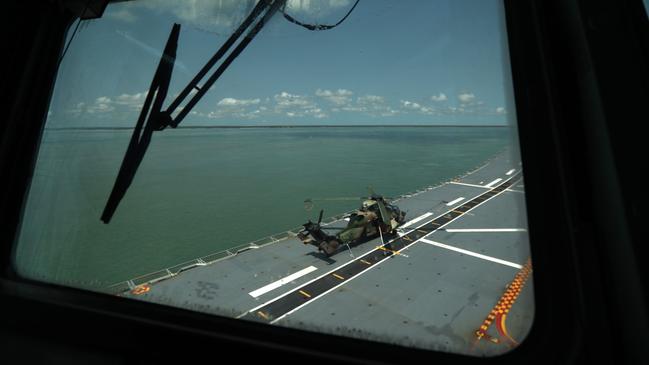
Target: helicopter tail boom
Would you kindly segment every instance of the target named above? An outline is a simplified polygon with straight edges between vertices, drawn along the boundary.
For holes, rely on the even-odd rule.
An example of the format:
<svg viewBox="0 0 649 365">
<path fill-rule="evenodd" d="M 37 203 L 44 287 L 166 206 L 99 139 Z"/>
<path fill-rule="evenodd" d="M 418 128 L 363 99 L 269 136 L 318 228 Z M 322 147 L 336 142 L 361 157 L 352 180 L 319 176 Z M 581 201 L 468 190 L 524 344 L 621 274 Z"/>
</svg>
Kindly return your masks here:
<svg viewBox="0 0 649 365">
<path fill-rule="evenodd" d="M 324 251 L 328 256 L 335 252 L 340 245 L 340 242 L 336 236 L 329 235 L 322 229 L 320 225 L 324 211 L 321 210 L 317 224 L 309 221 L 303 225 L 304 229 L 298 233 L 297 237 L 305 244 L 310 244 L 318 247 L 319 251 Z"/>
</svg>

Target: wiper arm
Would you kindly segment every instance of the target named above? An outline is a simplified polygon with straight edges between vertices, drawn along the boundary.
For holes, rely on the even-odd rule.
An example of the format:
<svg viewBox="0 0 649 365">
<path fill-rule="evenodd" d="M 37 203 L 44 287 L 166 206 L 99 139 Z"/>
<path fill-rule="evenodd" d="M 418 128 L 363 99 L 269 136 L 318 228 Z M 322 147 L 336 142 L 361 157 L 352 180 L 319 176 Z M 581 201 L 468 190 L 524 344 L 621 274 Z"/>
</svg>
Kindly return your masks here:
<svg viewBox="0 0 649 365">
<path fill-rule="evenodd" d="M 104 223 L 109 223 L 116 209 L 131 183 L 149 145 L 154 131 L 162 130 L 168 126 L 176 128 L 183 119 L 236 58 L 246 47 L 278 10 L 285 5 L 286 0 L 261 0 L 237 29 L 198 73 L 169 106 L 166 110 L 162 112 L 162 105 L 167 95 L 174 64 L 180 28 L 180 24 L 174 24 L 157 69 L 154 75 L 153 79 L 130 141 L 116 180 L 101 217 Z M 202 86 L 197 85 L 203 79 L 207 73 L 259 16 L 262 16 L 244 38 Z M 193 88 L 198 92 L 190 99 L 176 117 L 171 117 L 183 101 L 190 93 Z"/>
</svg>

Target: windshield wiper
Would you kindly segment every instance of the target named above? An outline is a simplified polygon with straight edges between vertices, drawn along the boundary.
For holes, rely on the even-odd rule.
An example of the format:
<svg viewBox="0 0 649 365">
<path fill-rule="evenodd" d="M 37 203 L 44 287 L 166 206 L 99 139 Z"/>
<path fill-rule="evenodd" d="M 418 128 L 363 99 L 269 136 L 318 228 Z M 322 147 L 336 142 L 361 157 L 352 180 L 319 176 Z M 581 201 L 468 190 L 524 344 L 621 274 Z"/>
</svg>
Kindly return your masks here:
<svg viewBox="0 0 649 365">
<path fill-rule="evenodd" d="M 166 110 L 162 110 L 162 105 L 167 95 L 174 64 L 180 28 L 180 24 L 174 24 L 149 89 L 115 182 L 101 217 L 103 223 L 109 223 L 117 207 L 130 185 L 150 143 L 153 132 L 162 130 L 169 126 L 175 129 L 178 125 L 236 58 L 240 54 L 278 10 L 285 5 L 286 0 L 261 0 L 241 24 L 169 106 Z M 199 83 L 213 66 L 221 59 L 247 29 L 256 21 L 251 29 L 217 69 L 201 87 Z M 197 91 L 175 117 L 171 117 L 180 105 L 193 89 Z"/>
</svg>

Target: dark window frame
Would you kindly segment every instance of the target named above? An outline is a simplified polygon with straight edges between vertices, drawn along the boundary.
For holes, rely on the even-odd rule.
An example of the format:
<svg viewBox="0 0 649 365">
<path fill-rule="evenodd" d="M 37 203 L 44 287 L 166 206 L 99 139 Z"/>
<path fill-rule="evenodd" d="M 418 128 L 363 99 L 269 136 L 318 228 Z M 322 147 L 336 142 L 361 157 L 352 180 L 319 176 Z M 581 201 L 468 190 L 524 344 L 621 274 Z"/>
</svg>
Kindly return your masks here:
<svg viewBox="0 0 649 365">
<path fill-rule="evenodd" d="M 495 363 L 532 360 L 555 362 L 640 359 L 648 350 L 639 343 L 647 332 L 647 308 L 619 303 L 619 293 L 626 291 L 646 300 L 648 285 L 637 277 L 624 278 L 631 271 L 646 273 L 636 260 L 647 251 L 640 246 L 639 228 L 643 221 L 632 213 L 636 203 L 629 195 L 633 188 L 631 168 L 620 162 L 633 156 L 633 148 L 619 143 L 623 138 L 639 144 L 642 140 L 628 123 L 622 123 L 611 113 L 624 102 L 609 93 L 617 84 L 610 71 L 624 67 L 616 77 L 641 100 L 648 100 L 649 78 L 641 66 L 649 64 L 647 19 L 641 0 L 608 1 L 600 0 L 505 0 L 506 18 L 522 159 L 524 165 L 531 248 L 534 262 L 535 324 L 523 344 L 503 356 L 485 359 L 413 349 L 236 320 L 20 278 L 11 268 L 12 248 L 32 174 L 66 32 L 75 19 L 73 1 L 10 2 L 5 13 L 16 15 L 5 23 L 22 29 L 11 34 L 5 46 L 14 58 L 3 72 L 2 98 L 11 104 L 0 128 L 0 220 L 5 228 L 0 231 L 0 300 L 4 308 L 0 316 L 1 332 L 10 351 L 30 351 L 34 344 L 54 354 L 140 362 L 176 357 L 186 358 L 233 355 L 246 359 L 262 356 L 284 356 L 294 361 L 321 360 L 402 363 L 414 358 L 473 363 Z M 615 210 L 601 212 L 594 200 L 601 196 L 629 211 L 626 219 Z M 605 54 L 612 41 L 632 56 L 628 62 Z M 610 230 L 623 233 L 615 242 L 610 242 Z"/>
</svg>

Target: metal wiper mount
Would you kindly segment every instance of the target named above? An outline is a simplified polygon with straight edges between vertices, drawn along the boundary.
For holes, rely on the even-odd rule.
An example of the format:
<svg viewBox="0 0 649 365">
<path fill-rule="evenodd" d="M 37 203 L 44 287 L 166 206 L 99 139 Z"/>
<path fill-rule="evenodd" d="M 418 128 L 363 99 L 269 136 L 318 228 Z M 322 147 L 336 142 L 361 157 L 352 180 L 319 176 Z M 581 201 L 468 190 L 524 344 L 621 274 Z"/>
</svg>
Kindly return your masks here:
<svg viewBox="0 0 649 365">
<path fill-rule="evenodd" d="M 162 105 L 167 95 L 175 60 L 180 28 L 180 24 L 174 24 L 149 89 L 115 182 L 101 217 L 103 223 L 109 223 L 118 205 L 122 199 L 131 183 L 150 143 L 153 132 L 162 130 L 169 126 L 175 129 L 178 125 L 236 58 L 240 54 L 278 10 L 285 5 L 286 0 L 260 0 L 251 12 L 235 31 L 165 110 L 162 110 Z M 209 77 L 202 86 L 198 85 L 208 72 L 227 52 L 241 36 L 256 20 L 256 22 L 239 43 L 215 71 Z M 171 117 L 181 104 L 189 95 L 192 90 L 197 91 L 175 117 Z"/>
</svg>

